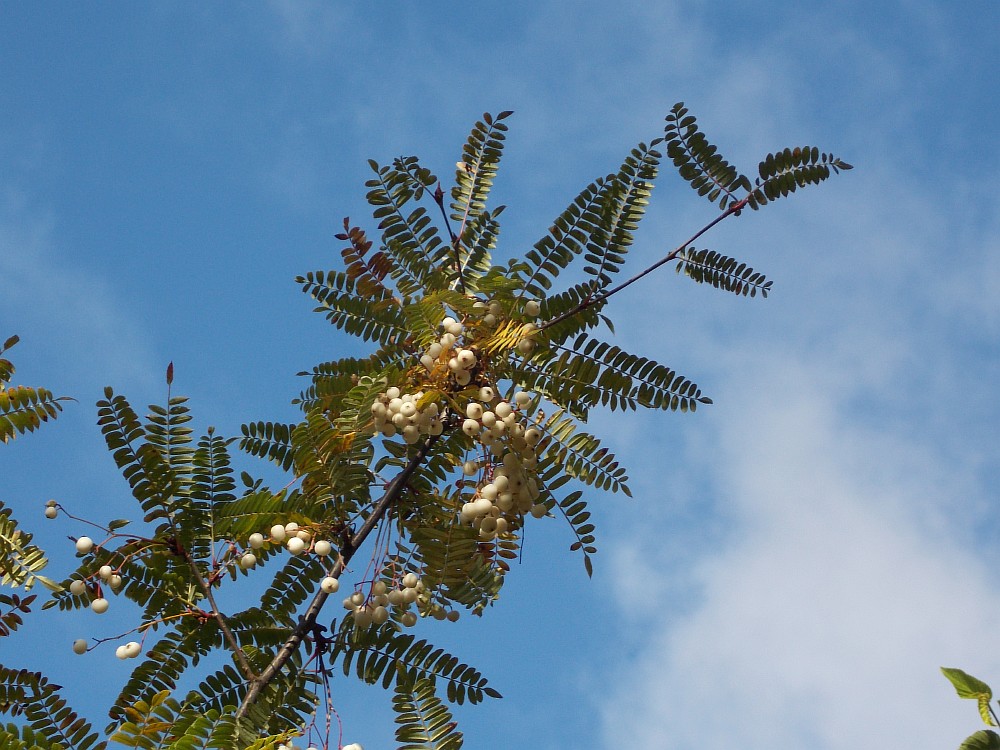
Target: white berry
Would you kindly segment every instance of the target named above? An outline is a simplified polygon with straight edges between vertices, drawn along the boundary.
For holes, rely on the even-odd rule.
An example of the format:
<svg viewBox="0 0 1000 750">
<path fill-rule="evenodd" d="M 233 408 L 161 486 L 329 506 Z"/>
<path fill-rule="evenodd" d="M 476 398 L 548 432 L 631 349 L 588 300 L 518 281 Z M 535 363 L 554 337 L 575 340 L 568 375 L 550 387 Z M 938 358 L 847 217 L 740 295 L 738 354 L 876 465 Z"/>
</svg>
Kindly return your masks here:
<svg viewBox="0 0 1000 750">
<path fill-rule="evenodd" d="M 327 576 L 321 581 L 321 589 L 324 593 L 331 594 L 337 592 L 339 588 L 339 582 L 337 578 Z"/>
<path fill-rule="evenodd" d="M 111 566 L 107 565 L 104 565 L 100 567 L 98 572 L 101 578 L 106 581 L 112 576 L 113 570 Z"/>
<path fill-rule="evenodd" d="M 332 550 L 332 544 L 326 540 L 318 540 L 314 546 L 314 552 L 319 556 L 324 557 L 329 555 Z"/>
<path fill-rule="evenodd" d="M 78 639 L 73 642 L 72 650 L 77 654 L 84 654 L 87 650 L 87 641 L 83 639 Z"/>
<path fill-rule="evenodd" d="M 91 602 L 91 608 L 94 612 L 98 614 L 102 614 L 107 611 L 109 604 L 108 600 L 102 597 L 95 599 Z"/>
<path fill-rule="evenodd" d="M 363 630 L 367 629 L 372 623 L 373 619 L 371 611 L 366 608 L 357 608 L 354 613 L 354 620 L 356 628 Z"/>
<path fill-rule="evenodd" d="M 76 542 L 76 549 L 81 554 L 87 554 L 94 548 L 94 542 L 90 537 L 82 536 Z"/>
<path fill-rule="evenodd" d="M 477 359 L 475 353 L 467 349 L 463 349 L 458 352 L 457 357 L 456 357 L 461 368 L 468 370 L 475 366 Z"/>
<path fill-rule="evenodd" d="M 81 596 L 85 593 L 86 589 L 86 585 L 85 581 L 77 579 L 71 582 L 69 588 L 71 593 L 76 596 Z"/>
<path fill-rule="evenodd" d="M 296 535 L 287 541 L 287 548 L 290 553 L 294 555 L 298 555 L 306 548 L 306 542 Z"/>
<path fill-rule="evenodd" d="M 271 540 L 276 543 L 280 543 L 284 541 L 286 537 L 285 525 L 278 524 L 271 527 L 270 534 Z"/>
<path fill-rule="evenodd" d="M 128 642 L 124 647 L 126 658 L 133 658 L 137 656 L 141 653 L 141 647 L 139 643 L 134 641 L 132 642 Z"/>
<path fill-rule="evenodd" d="M 251 569 L 255 567 L 257 563 L 257 559 L 255 555 L 249 552 L 248 552 L 242 556 L 240 560 L 240 565 L 242 569 L 247 570 Z"/>
<path fill-rule="evenodd" d="M 57 518 L 58 513 L 58 509 L 54 506 L 50 506 L 45 508 L 44 514 L 46 518 L 51 519 Z"/>
</svg>

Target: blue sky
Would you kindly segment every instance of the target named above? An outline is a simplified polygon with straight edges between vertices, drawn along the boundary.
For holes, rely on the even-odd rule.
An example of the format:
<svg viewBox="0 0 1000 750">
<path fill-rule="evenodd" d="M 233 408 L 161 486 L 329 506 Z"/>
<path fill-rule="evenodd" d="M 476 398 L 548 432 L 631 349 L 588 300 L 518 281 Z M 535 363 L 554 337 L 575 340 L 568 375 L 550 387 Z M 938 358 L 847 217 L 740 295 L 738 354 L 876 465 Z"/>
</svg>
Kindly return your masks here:
<svg viewBox="0 0 1000 750">
<path fill-rule="evenodd" d="M 449 175 L 470 126 L 485 111 L 516 110 L 494 200 L 507 205 L 499 258 L 523 252 L 586 182 L 613 169 L 636 142 L 657 137 L 671 104 L 683 99 L 724 154 L 750 173 L 763 154 L 790 145 L 814 144 L 855 164 L 855 171 L 719 227 L 703 244 L 745 260 L 776 282 L 768 301 L 730 298 L 662 271 L 613 302 L 619 344 L 671 365 L 698 382 L 717 402 L 696 414 L 596 415 L 592 425 L 630 465 L 635 500 L 594 495 L 600 534 L 594 581 L 567 550 L 569 535 L 556 521 L 533 537 L 499 604 L 483 621 L 430 632 L 487 674 L 506 698 L 458 713 L 470 747 L 752 748 L 948 747 L 978 727 L 974 706 L 957 700 L 936 667 L 957 666 L 1000 684 L 1000 657 L 991 649 L 1000 621 L 996 516 L 1000 406 L 1000 223 L 996 212 L 1000 6 L 994 2 L 938 3 L 512 3 L 488 7 L 464 3 L 2 4 L 0 21 L 0 338 L 17 332 L 17 380 L 77 397 L 55 426 L 0 451 L 0 495 L 65 566 L 71 524 L 42 526 L 41 505 L 49 496 L 96 518 L 129 515 L 129 495 L 95 428 L 94 403 L 109 384 L 139 407 L 163 400 L 163 371 L 173 360 L 177 390 L 190 396 L 199 424 L 232 436 L 249 419 L 293 419 L 300 370 L 356 349 L 322 320 L 292 282 L 297 274 L 336 266 L 342 217 L 365 220 L 366 161 L 416 153 L 442 177 Z M 115 631 L 115 622 L 44 615 L 43 626 L 3 645 L 3 662 L 45 668 L 96 718 L 125 672 L 109 652 L 68 659 L 72 638 Z M 638 270 L 712 218 L 713 209 L 664 168 L 629 263 Z M 336 699 L 348 740 L 376 749 L 391 743 L 389 696 L 345 680 Z"/>
</svg>

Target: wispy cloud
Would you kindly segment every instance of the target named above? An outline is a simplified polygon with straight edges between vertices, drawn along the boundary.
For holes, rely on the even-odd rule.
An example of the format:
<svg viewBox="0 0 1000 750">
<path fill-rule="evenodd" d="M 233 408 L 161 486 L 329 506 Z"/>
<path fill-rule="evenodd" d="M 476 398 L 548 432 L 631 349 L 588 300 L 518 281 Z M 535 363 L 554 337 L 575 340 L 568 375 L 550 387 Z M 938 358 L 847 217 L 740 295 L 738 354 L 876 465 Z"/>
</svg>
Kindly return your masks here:
<svg viewBox="0 0 1000 750">
<path fill-rule="evenodd" d="M 974 710 L 957 704 L 936 666 L 959 665 L 986 676 L 1000 674 L 1000 658 L 985 649 L 1000 623 L 1000 589 L 989 580 L 984 562 L 969 551 L 969 527 L 935 511 L 954 504 L 953 493 L 975 493 L 975 479 L 936 459 L 922 440 L 857 426 L 843 419 L 837 399 L 823 389 L 824 375 L 788 356 L 754 368 L 754 381 L 741 388 L 743 408 L 718 424 L 719 448 L 710 462 L 732 531 L 722 549 L 693 558 L 684 582 L 690 589 L 675 605 L 689 612 L 663 626 L 651 610 L 633 624 L 645 646 L 618 676 L 616 696 L 605 707 L 606 744 L 611 748 L 627 737 L 635 748 L 810 747 L 834 750 L 891 744 L 932 748 L 955 744 L 975 722 Z M 644 597 L 668 607 L 678 588 L 657 591 L 656 577 L 646 577 Z M 656 561 L 656 541 L 645 539 L 647 553 Z M 621 568 L 615 580 L 628 580 L 636 571 Z"/>
</svg>

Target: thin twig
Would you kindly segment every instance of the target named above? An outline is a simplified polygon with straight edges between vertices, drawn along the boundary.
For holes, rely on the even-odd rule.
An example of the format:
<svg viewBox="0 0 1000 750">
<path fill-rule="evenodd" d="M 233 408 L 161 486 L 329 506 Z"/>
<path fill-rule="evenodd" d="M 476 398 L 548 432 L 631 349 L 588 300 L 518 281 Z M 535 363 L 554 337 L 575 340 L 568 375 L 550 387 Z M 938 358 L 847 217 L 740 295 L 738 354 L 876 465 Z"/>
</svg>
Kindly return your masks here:
<svg viewBox="0 0 1000 750">
<path fill-rule="evenodd" d="M 443 204 L 443 199 L 444 193 L 439 182 L 437 187 L 433 194 L 434 201 L 438 206 L 440 210 L 444 221 L 445 227 L 449 235 L 451 244 L 455 254 L 455 264 L 458 277 L 459 287 L 460 291 L 465 295 L 465 289 L 460 252 L 460 238 L 456 235 L 451 226 L 450 221 Z M 464 233 L 465 220 L 463 219 L 462 232 Z"/>
<path fill-rule="evenodd" d="M 611 297 L 670 261 L 675 260 L 678 255 L 705 233 L 730 215 L 737 214 L 748 204 L 748 197 L 731 205 L 718 216 L 698 231 L 687 240 L 658 261 L 624 282 L 602 294 L 584 299 L 579 304 L 562 314 L 538 326 L 536 331 L 541 331 L 553 326 L 591 306 L 605 302 Z"/>
<path fill-rule="evenodd" d="M 240 667 L 249 681 L 257 678 L 239 645 L 220 610 L 214 598 L 211 587 L 202 576 L 194 560 L 187 549 L 178 545 L 194 576 L 197 583 L 211 606 L 212 614 L 218 624 Z"/>
</svg>

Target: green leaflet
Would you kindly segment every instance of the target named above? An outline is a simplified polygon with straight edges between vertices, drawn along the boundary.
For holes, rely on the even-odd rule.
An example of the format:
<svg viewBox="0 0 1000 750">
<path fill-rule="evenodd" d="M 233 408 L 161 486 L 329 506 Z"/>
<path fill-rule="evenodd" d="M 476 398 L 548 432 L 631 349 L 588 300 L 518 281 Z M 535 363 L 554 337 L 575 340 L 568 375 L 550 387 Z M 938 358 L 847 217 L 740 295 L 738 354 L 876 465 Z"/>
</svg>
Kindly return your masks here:
<svg viewBox="0 0 1000 750">
<path fill-rule="evenodd" d="M 497 173 L 503 149 L 507 125 L 504 121 L 514 113 L 505 111 L 495 116 L 485 113 L 482 120 L 476 123 L 463 149 L 462 156 L 456 171 L 456 185 L 452 188 L 451 219 L 459 223 L 461 229 L 455 234 L 464 238 L 464 228 L 476 221 L 480 213 L 485 210 L 487 199 Z"/>
<path fill-rule="evenodd" d="M 600 489 L 616 492 L 621 491 L 630 496 L 627 484 L 627 474 L 614 455 L 605 448 L 595 436 L 578 431 L 574 420 L 559 410 L 542 423 L 545 435 L 538 445 L 537 452 L 544 457 L 541 461 L 551 461 L 562 468 L 570 476 Z"/>
<path fill-rule="evenodd" d="M 991 730 L 980 730 L 969 736 L 960 746 L 958 750 L 1000 750 L 1000 735 Z"/>
<path fill-rule="evenodd" d="M 402 207 L 413 198 L 418 199 L 422 196 L 424 185 L 419 179 L 415 182 L 413 172 L 404 161 L 397 160 L 391 167 L 381 167 L 373 161 L 368 162 L 377 176 L 365 183 L 370 189 L 367 198 L 382 234 L 383 244 L 382 251 L 394 261 L 386 267 L 405 299 L 421 293 L 446 288 L 447 280 L 438 262 L 448 247 L 441 239 L 425 208 L 420 206 L 405 214 Z"/>
<path fill-rule="evenodd" d="M 11 516 L 11 509 L 7 508 L 0 501 L 0 585 L 14 587 L 24 587 L 26 591 L 31 589 L 37 581 L 54 592 L 59 590 L 58 584 L 38 572 L 47 567 L 48 561 L 43 550 L 31 543 L 33 538 L 31 534 L 18 528 L 17 522 Z"/>
<path fill-rule="evenodd" d="M 987 684 L 957 668 L 947 668 L 941 667 L 942 674 L 951 682 L 960 698 L 977 700 L 980 715 L 984 723 L 990 726 L 995 726 L 990 710 L 989 704 L 992 697 L 992 690 Z"/>
<path fill-rule="evenodd" d="M 11 388 L 0 388 L 0 443 L 6 443 L 25 433 L 35 431 L 43 423 L 55 418 L 62 409 L 60 401 L 67 399 L 54 397 L 48 389 L 23 386 L 16 386 Z"/>
<path fill-rule="evenodd" d="M 0 665 L 0 713 L 11 713 L 24 717 L 33 735 L 40 737 L 52 747 L 71 748 L 75 750 L 103 750 L 107 743 L 101 741 L 89 723 L 71 710 L 59 694 L 59 688 L 51 683 L 42 674 L 23 670 L 14 670 Z"/>
<path fill-rule="evenodd" d="M 314 298 L 319 304 L 314 311 L 322 312 L 331 323 L 349 334 L 367 341 L 371 340 L 385 344 L 406 338 L 406 327 L 397 300 L 391 297 L 366 297 L 357 293 L 355 282 L 345 274 L 335 271 L 325 272 L 311 272 L 295 280 L 302 286 L 302 290 Z"/>
<path fill-rule="evenodd" d="M 699 194 L 723 209 L 738 201 L 736 190 L 750 191 L 751 187 L 748 177 L 742 175 L 718 153 L 718 149 L 710 143 L 698 127 L 696 119 L 681 102 L 674 105 L 666 120 L 665 132 L 667 144 L 667 155 L 673 162 L 679 173 Z"/>
<path fill-rule="evenodd" d="M 766 298 L 774 282 L 766 280 L 765 276 L 747 265 L 736 260 L 707 249 L 698 251 L 691 248 L 677 255 L 678 263 L 676 269 L 678 273 L 682 273 L 698 283 L 706 283 L 712 286 L 738 295 L 754 297 L 759 293 L 762 298 Z"/>
<path fill-rule="evenodd" d="M 830 154 L 820 152 L 818 148 L 807 146 L 793 149 L 786 148 L 782 151 L 770 154 L 758 165 L 759 176 L 752 190 L 747 186 L 749 193 L 747 197 L 748 204 L 755 210 L 769 202 L 788 195 L 798 188 L 811 184 L 818 184 L 843 170 L 851 170 L 853 166 Z"/>
<path fill-rule="evenodd" d="M 634 239 L 633 234 L 648 205 L 661 154 L 653 148 L 660 142 L 658 138 L 652 145 L 640 144 L 631 151 L 616 174 L 609 176 L 608 187 L 600 204 L 597 231 L 588 240 L 583 257 L 584 261 L 590 265 L 584 267 L 584 272 L 594 277 L 592 288 L 594 292 L 607 288 L 624 263 L 625 256 Z"/>
<path fill-rule="evenodd" d="M 397 683 L 393 700 L 393 707 L 396 714 L 396 740 L 400 743 L 400 750 L 457 750 L 463 746 L 463 735 L 458 731 L 451 714 L 436 695 L 434 681 L 421 679 L 409 683 L 403 682 Z"/>
<path fill-rule="evenodd" d="M 41 424 L 57 417 L 62 408 L 61 402 L 70 399 L 66 397 L 56 397 L 46 388 L 22 386 L 8 387 L 16 368 L 8 358 L 0 356 L 0 445 L 6 443 L 25 433 L 35 431 Z M 19 342 L 19 337 L 14 335 L 7 338 L 0 347 L 1 356 Z"/>
<path fill-rule="evenodd" d="M 239 441 L 239 448 L 251 455 L 267 458 L 286 471 L 293 466 L 294 455 L 291 440 L 292 433 L 296 425 L 258 421 L 254 423 L 245 424 L 240 427 L 244 437 Z"/>
</svg>

